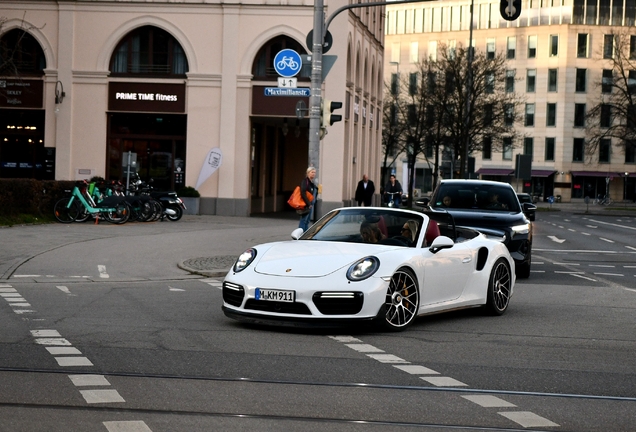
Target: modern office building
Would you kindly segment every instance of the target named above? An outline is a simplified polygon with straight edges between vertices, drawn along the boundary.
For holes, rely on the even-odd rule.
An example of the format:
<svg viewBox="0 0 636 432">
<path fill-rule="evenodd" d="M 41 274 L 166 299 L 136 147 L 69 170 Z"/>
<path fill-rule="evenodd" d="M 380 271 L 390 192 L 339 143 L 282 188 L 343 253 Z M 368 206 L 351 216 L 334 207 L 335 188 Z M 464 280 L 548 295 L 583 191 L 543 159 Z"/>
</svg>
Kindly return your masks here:
<svg viewBox="0 0 636 432">
<path fill-rule="evenodd" d="M 636 2 L 632 0 L 524 0 L 520 17 L 512 22 L 501 19 L 499 0 L 474 0 L 472 45 L 478 50 L 488 53 L 504 52 L 507 58 L 507 71 L 515 91 L 526 99 L 520 116 L 523 139 L 509 152 L 494 152 L 486 148 L 479 154 L 474 154 L 476 172 L 481 178 L 509 182 L 520 191 L 529 192 L 545 197 L 560 196 L 564 202 L 605 194 L 607 188 L 613 200 L 636 199 L 636 152 L 632 149 L 624 150 L 617 142 L 606 140 L 591 160 L 584 152 L 586 136 L 585 113 L 595 104 L 602 89 L 598 85 L 611 65 L 613 33 L 626 32 L 636 55 Z M 414 70 L 416 63 L 425 58 L 435 57 L 440 46 L 469 45 L 471 0 L 445 0 L 430 2 L 387 6 L 385 69 L 387 79 L 398 70 L 404 74 Z M 514 176 L 516 154 L 532 155 L 532 175 L 530 179 L 517 180 Z M 419 161 L 415 175 L 416 186 L 426 193 L 431 186 L 432 167 Z M 399 166 L 402 176 L 406 182 L 406 169 Z M 636 79 L 636 71 L 627 71 Z"/>
<path fill-rule="evenodd" d="M 129 153 L 142 178 L 154 178 L 156 188 L 176 189 L 195 185 L 212 149 L 218 169 L 199 187 L 201 214 L 242 215 L 292 210 L 285 204 L 294 187 L 304 178 L 308 162 L 308 118 L 298 119 L 295 106 L 300 100 L 308 107 L 308 95 L 282 96 L 265 89 L 279 86 L 272 59 L 285 47 L 308 55 L 307 36 L 313 27 L 314 4 L 313 0 L 249 0 L 241 2 L 186 0 L 3 0 L 0 5 L 0 65 L 11 58 L 17 70 L 5 69 L 0 79 L 0 178 L 87 179 L 95 176 L 126 182 Z M 358 180 L 366 173 L 373 179 L 379 176 L 381 145 L 381 113 L 383 72 L 384 7 L 348 9 L 336 16 L 328 29 L 334 42 L 325 54 L 336 60 L 324 81 L 323 97 L 344 103 L 342 121 L 331 126 L 321 143 L 318 178 L 322 185 L 321 212 L 350 203 Z M 339 7 L 349 4 L 346 0 L 325 0 L 325 12 L 329 18 Z M 310 67 L 302 67 L 296 86 L 310 89 Z"/>
</svg>

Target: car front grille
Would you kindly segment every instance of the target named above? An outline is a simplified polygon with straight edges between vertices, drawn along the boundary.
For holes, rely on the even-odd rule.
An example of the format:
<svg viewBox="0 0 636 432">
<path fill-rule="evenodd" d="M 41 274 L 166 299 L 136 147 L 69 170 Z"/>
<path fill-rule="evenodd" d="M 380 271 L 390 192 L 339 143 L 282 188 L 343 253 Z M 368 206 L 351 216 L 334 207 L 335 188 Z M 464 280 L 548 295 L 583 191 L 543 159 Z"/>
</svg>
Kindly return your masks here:
<svg viewBox="0 0 636 432">
<path fill-rule="evenodd" d="M 362 308 L 364 300 L 364 295 L 360 292 L 318 292 L 313 295 L 312 300 L 318 310 L 324 315 L 351 315 L 359 313 Z"/>
<path fill-rule="evenodd" d="M 223 282 L 223 287 L 222 291 L 223 295 L 223 300 L 227 303 L 233 306 L 241 306 L 245 293 L 244 287 L 240 285 L 228 282 Z"/>
<path fill-rule="evenodd" d="M 304 303 L 294 302 L 283 302 L 265 301 L 252 299 L 248 299 L 245 306 L 245 309 L 255 310 L 274 313 L 280 313 L 304 315 L 311 315 L 309 308 Z"/>
</svg>

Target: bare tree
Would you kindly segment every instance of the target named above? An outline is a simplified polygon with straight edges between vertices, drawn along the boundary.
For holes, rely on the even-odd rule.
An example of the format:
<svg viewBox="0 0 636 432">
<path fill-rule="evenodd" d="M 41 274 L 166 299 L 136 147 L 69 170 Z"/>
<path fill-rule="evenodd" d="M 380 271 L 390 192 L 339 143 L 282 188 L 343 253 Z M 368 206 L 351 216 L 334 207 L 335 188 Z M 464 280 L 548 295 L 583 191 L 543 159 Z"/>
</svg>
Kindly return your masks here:
<svg viewBox="0 0 636 432">
<path fill-rule="evenodd" d="M 595 87 L 600 90 L 591 108 L 585 116 L 586 128 L 586 140 L 585 149 L 588 162 L 592 162 L 595 155 L 604 149 L 608 151 L 611 146 L 606 147 L 611 143 L 619 148 L 623 153 L 636 152 L 636 36 L 624 30 L 605 35 L 606 43 L 602 54 L 608 67 L 603 70 L 601 79 L 595 82 Z"/>
<path fill-rule="evenodd" d="M 463 177 L 467 169 L 465 158 L 467 144 L 467 155 L 482 150 L 486 139 L 495 151 L 511 150 L 519 144 L 521 135 L 514 127 L 523 100 L 514 90 L 514 83 L 518 79 L 507 75 L 505 54 L 501 54 L 490 57 L 485 53 L 475 51 L 472 66 L 472 84 L 469 101 L 471 115 L 466 119 L 468 63 L 468 50 L 462 47 L 451 48 L 441 45 L 435 59 L 429 58 L 419 63 L 416 68 L 399 81 L 399 89 L 389 93 L 396 117 L 391 124 L 399 126 L 399 133 L 393 136 L 397 149 L 406 154 L 409 173 L 408 194 L 413 197 L 413 172 L 418 156 L 422 155 L 428 162 L 433 158 L 434 170 L 434 182 L 438 179 L 441 154 L 446 152 L 453 162 L 460 160 L 459 176 Z"/>
</svg>

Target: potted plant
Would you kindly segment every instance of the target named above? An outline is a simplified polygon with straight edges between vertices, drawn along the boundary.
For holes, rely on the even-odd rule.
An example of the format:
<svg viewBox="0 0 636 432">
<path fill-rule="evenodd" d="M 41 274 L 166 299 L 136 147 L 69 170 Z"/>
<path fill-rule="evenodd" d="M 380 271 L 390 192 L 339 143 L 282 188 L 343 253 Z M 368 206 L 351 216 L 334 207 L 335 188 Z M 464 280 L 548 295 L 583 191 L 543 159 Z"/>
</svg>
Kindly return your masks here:
<svg viewBox="0 0 636 432">
<path fill-rule="evenodd" d="M 184 214 L 193 215 L 199 215 L 199 209 L 200 193 L 194 188 L 190 186 L 187 186 L 182 188 L 177 191 L 177 195 L 182 199 L 186 207 Z"/>
</svg>

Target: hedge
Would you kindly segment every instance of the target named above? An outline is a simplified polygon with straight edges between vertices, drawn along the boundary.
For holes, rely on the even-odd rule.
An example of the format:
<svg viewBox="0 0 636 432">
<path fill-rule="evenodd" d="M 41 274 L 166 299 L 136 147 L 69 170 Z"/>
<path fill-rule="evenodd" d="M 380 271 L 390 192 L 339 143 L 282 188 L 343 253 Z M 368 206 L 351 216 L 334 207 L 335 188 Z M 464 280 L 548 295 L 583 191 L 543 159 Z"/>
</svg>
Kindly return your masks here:
<svg viewBox="0 0 636 432">
<path fill-rule="evenodd" d="M 16 216 L 22 214 L 28 214 L 36 216 L 49 216 L 53 214 L 53 208 L 56 202 L 63 197 L 68 195 L 67 190 L 71 190 L 75 186 L 75 181 L 36 180 L 32 179 L 0 179 L 0 216 Z"/>
</svg>

